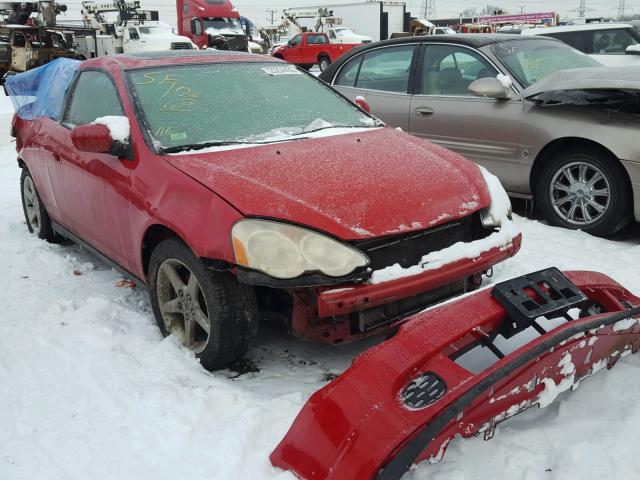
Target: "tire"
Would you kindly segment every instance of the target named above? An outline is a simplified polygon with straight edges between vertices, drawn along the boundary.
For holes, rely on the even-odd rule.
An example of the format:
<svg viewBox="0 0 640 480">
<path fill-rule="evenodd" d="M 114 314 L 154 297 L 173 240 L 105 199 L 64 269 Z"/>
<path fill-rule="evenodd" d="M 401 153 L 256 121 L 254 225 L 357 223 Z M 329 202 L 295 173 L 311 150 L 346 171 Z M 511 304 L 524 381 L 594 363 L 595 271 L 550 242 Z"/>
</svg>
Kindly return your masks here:
<svg viewBox="0 0 640 480">
<path fill-rule="evenodd" d="M 176 334 L 184 346 L 192 350 L 205 369 L 212 370 L 223 367 L 239 359 L 250 349 L 257 335 L 258 317 L 257 302 L 253 288 L 238 282 L 230 273 L 209 271 L 182 241 L 176 238 L 170 238 L 160 243 L 152 253 L 150 260 L 149 283 L 152 308 L 159 327 L 164 336 Z"/>
<path fill-rule="evenodd" d="M 36 234 L 38 238 L 45 240 L 51 243 L 57 243 L 62 239 L 54 232 L 50 218 L 40 198 L 36 188 L 35 183 L 28 169 L 23 167 L 20 182 L 23 211 L 28 229 L 30 233 Z"/>
<path fill-rule="evenodd" d="M 325 70 L 330 66 L 331 62 L 329 58 L 325 56 L 319 57 L 318 64 L 320 71 L 324 71 Z"/>
<path fill-rule="evenodd" d="M 627 178 L 616 158 L 592 148 L 574 148 L 561 151 L 542 171 L 536 185 L 536 199 L 545 218 L 553 225 L 571 229 L 580 229 L 593 235 L 602 236 L 611 235 L 623 228 L 631 220 L 631 194 Z"/>
</svg>

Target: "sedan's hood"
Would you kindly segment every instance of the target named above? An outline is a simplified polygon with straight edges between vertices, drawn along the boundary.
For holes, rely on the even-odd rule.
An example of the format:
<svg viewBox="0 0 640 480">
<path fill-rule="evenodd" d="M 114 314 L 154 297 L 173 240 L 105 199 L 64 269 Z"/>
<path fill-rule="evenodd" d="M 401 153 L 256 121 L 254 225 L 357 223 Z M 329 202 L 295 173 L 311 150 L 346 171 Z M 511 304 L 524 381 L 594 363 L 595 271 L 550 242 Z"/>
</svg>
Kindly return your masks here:
<svg viewBox="0 0 640 480">
<path fill-rule="evenodd" d="M 166 160 L 222 197 L 246 216 L 269 217 L 310 226 L 347 240 L 392 234 L 403 231 L 423 229 L 467 215 L 490 204 L 487 189 L 477 166 L 449 151 L 390 128 L 382 128 L 369 131 L 239 149 L 165 156 Z"/>
<path fill-rule="evenodd" d="M 624 67 L 600 67 L 565 70 L 556 72 L 545 77 L 531 85 L 520 94 L 519 99 L 525 99 L 538 95 L 541 93 L 565 90 L 619 89 L 627 89 L 636 90 L 640 89 L 640 66 L 626 66 Z"/>
</svg>

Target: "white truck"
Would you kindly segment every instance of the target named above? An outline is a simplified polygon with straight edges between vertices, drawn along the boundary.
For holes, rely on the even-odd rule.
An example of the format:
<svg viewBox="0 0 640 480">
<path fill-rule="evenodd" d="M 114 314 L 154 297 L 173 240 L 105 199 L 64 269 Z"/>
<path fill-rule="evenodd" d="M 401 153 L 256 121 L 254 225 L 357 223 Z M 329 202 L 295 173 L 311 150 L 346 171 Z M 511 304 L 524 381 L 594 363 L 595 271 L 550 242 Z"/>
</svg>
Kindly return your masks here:
<svg viewBox="0 0 640 480">
<path fill-rule="evenodd" d="M 95 43 L 92 37 L 76 38 L 76 50 L 78 58 L 89 58 L 97 56 L 146 51 L 185 50 L 196 49 L 196 45 L 187 37 L 176 35 L 171 27 L 166 23 L 157 21 L 157 11 L 156 17 L 149 20 L 148 12 L 141 11 L 139 0 L 112 0 L 104 3 L 97 3 L 93 1 L 82 1 L 82 8 L 83 22 L 97 31 Z M 106 18 L 109 13 L 117 13 L 117 18 L 115 22 L 111 22 Z"/>
<path fill-rule="evenodd" d="M 97 34 L 95 49 L 92 37 L 76 38 L 78 58 L 91 58 L 97 52 L 98 56 L 147 51 L 183 50 L 188 50 L 197 48 L 189 38 L 177 35 L 173 31 L 169 25 L 162 22 L 129 23 L 109 29 L 112 33 Z"/>
</svg>

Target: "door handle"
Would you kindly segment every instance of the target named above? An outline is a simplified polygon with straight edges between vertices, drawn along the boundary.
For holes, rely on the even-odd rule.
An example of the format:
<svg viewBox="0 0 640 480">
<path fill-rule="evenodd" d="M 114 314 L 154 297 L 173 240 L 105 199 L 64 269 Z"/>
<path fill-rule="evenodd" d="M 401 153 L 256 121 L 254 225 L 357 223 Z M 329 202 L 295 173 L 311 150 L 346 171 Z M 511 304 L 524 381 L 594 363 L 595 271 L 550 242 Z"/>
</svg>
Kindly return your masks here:
<svg viewBox="0 0 640 480">
<path fill-rule="evenodd" d="M 434 109 L 429 107 L 419 107 L 415 109 L 415 115 L 421 117 L 425 117 L 430 116 L 434 114 Z"/>
</svg>

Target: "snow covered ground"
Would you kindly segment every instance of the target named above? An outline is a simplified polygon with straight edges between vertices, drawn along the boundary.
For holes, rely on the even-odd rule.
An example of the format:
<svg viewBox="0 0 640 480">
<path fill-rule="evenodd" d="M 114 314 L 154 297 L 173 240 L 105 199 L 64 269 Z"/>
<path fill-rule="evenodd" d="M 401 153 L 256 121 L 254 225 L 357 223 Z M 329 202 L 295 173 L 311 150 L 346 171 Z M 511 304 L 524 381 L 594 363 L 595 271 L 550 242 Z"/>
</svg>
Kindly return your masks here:
<svg viewBox="0 0 640 480">
<path fill-rule="evenodd" d="M 281 329 L 265 324 L 246 365 L 260 371 L 240 374 L 231 370 L 208 374 L 173 338 L 161 339 L 144 292 L 117 285 L 122 276 L 74 245 L 50 245 L 28 235 L 19 199 L 19 172 L 8 133 L 11 112 L 6 98 L 0 96 L 0 272 L 0 439 L 0 479 L 159 479 L 292 479 L 294 475 L 271 468 L 268 457 L 309 395 L 347 367 L 352 358 L 372 343 L 330 348 L 288 338 Z M 441 465 L 423 465 L 406 476 L 410 479 L 467 480 L 473 479 L 588 480 L 640 478 L 640 467 L 635 457 L 640 439 L 640 359 L 634 356 L 623 359 L 610 374 L 599 374 L 546 409 L 533 409 L 500 426 L 491 442 L 478 439 L 453 441 Z M 496 269 L 494 282 L 553 265 L 566 269 L 591 269 L 603 271 L 640 295 L 640 236 L 636 228 L 616 241 L 597 239 L 582 233 L 553 228 L 518 216 L 515 223 L 525 234 L 522 252 Z"/>
</svg>

